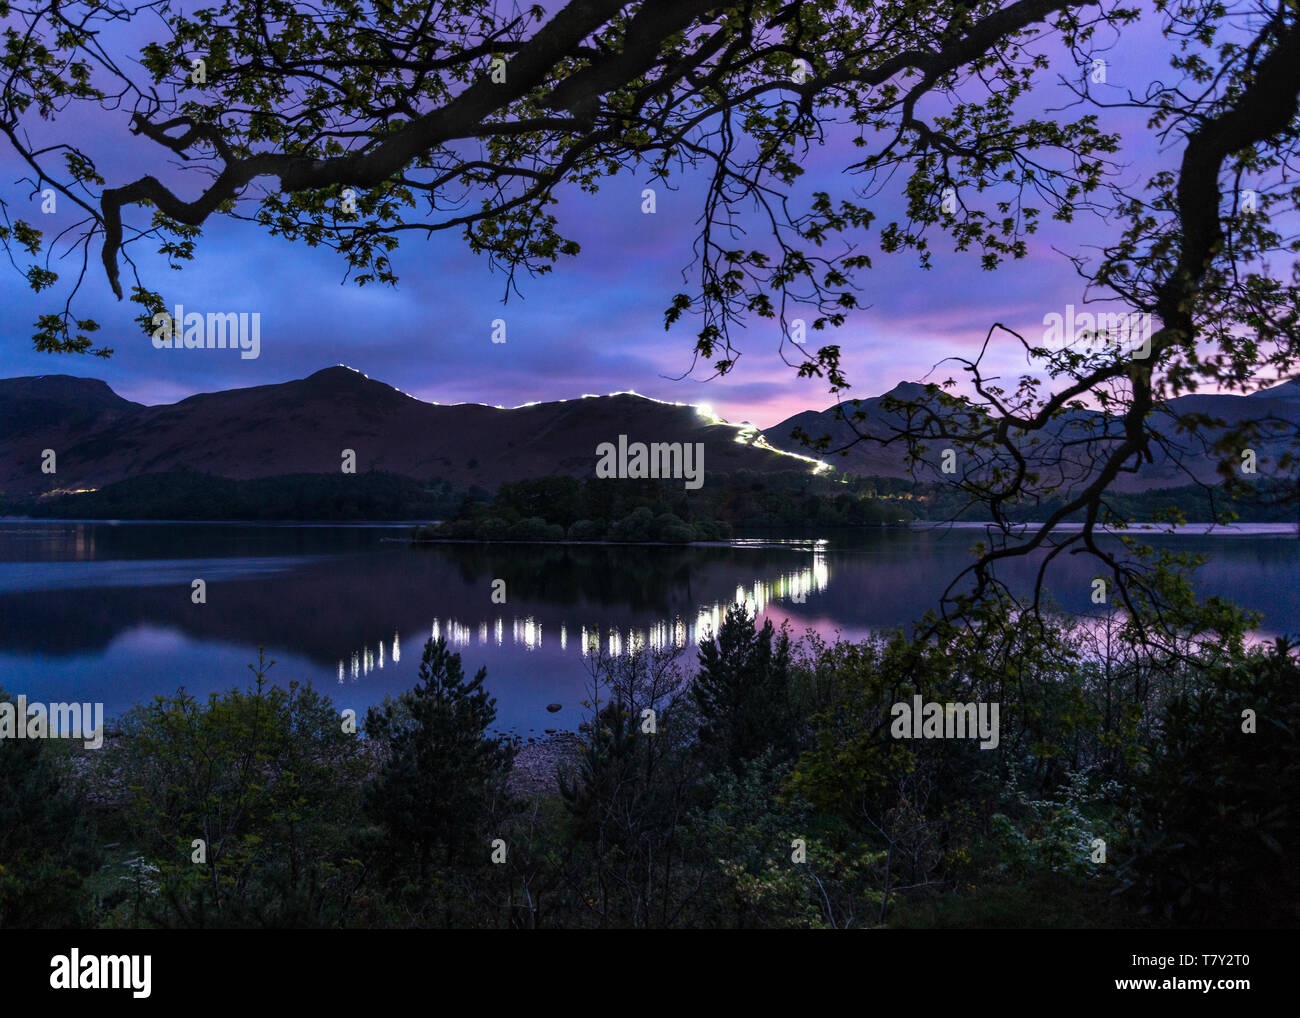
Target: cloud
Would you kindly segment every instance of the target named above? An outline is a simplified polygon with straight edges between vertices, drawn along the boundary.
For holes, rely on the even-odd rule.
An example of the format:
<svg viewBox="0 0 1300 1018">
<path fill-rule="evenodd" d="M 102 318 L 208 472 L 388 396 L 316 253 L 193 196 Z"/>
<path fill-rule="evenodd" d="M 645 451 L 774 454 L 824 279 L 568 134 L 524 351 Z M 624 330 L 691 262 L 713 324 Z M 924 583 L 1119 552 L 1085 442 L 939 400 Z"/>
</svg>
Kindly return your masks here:
<svg viewBox="0 0 1300 1018">
<path fill-rule="evenodd" d="M 283 381 L 343 362 L 424 399 L 510 405 L 536 400 L 631 389 L 662 399 L 710 403 L 726 418 L 769 425 L 800 410 L 833 404 L 823 380 L 800 378 L 779 356 L 780 336 L 775 323 L 752 316 L 734 336 L 745 352 L 731 376 L 706 382 L 712 367 L 702 362 L 688 378 L 698 321 L 687 316 L 665 333 L 662 314 L 674 294 L 699 284 L 691 270 L 706 169 L 683 177 L 675 191 L 636 172 L 606 178 L 598 195 L 568 188 L 555 208 L 562 232 L 581 243 L 581 256 L 561 259 L 547 275 L 516 280 L 522 293 L 502 302 L 508 278 L 471 253 L 454 231 L 405 240 L 394 258 L 400 287 L 340 285 L 345 266 L 336 254 L 273 237 L 251 224 L 216 219 L 206 224 L 197 259 L 174 273 L 142 249 L 135 252 L 148 283 L 191 311 L 259 311 L 262 316 L 262 356 L 248 361 L 224 351 L 156 351 L 132 321 L 138 307 L 113 299 L 93 256 L 81 310 L 103 323 L 102 339 L 118 351 L 111 360 L 41 356 L 31 349 L 32 321 L 52 308 L 49 295 L 33 296 L 16 273 L 0 273 L 0 295 L 9 310 L 2 336 L 6 374 L 69 373 L 102 377 L 125 395 L 146 402 L 167 402 L 195 392 Z M 873 269 L 860 275 L 862 309 L 851 314 L 842 330 L 808 333 L 807 351 L 823 343 L 838 343 L 854 396 L 877 395 L 905 379 L 962 377 L 945 358 L 975 356 L 994 322 L 1019 330 L 1039 328 L 1044 314 L 1083 300 L 1080 279 L 1054 245 L 1076 250 L 1083 235 L 1078 225 L 1048 224 L 1030 240 L 1030 256 L 991 274 L 980 269 L 978 252 L 954 253 L 945 237 L 934 235 L 932 270 L 921 271 L 915 253 L 881 254 L 877 242 L 879 226 L 903 215 L 901 176 L 868 202 L 879 215 L 872 231 L 847 238 L 873 257 Z M 192 196 L 200 185 L 158 158 L 156 146 L 126 132 L 127 114 L 80 111 L 42 128 L 51 138 L 70 131 L 89 149 L 112 184 L 155 171 Z M 860 152 L 842 125 L 804 157 L 807 172 L 792 190 L 795 211 L 815 188 L 827 188 L 838 200 L 867 183 L 842 171 Z M 1164 43 L 1146 23 L 1129 32 L 1109 55 L 1111 88 L 1138 92 L 1150 73 L 1150 47 Z M 1130 179 L 1140 180 L 1163 159 L 1137 111 L 1121 111 Z M 1011 376 L 1027 369 L 1018 344 L 1005 333 L 992 345 L 987 364 Z M 764 247 L 762 215 L 750 212 L 734 238 L 718 226 L 714 237 L 737 246 Z M 0 168 L 11 180 L 25 172 L 12 152 L 4 152 Z M 37 224 L 51 232 L 71 223 L 72 209 Z M 642 189 L 655 187 L 656 214 L 642 214 Z M 492 321 L 506 320 L 507 343 L 491 343 Z M 1060 88 L 1047 88 L 1035 102 L 1045 108 L 1061 99 Z M 1078 72 L 1061 52 L 1053 65 L 1066 77 Z M 140 42 L 141 26 L 129 26 L 116 38 Z M 10 189 L 15 208 L 28 200 L 25 189 Z"/>
</svg>

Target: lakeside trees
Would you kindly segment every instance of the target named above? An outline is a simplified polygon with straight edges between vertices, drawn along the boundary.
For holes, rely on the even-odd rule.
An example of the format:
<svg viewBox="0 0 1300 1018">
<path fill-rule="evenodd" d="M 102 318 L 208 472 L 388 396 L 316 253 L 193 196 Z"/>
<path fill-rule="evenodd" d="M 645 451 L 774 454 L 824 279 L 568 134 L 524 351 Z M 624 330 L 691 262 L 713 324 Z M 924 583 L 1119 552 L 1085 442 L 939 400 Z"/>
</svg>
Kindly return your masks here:
<svg viewBox="0 0 1300 1018">
<path fill-rule="evenodd" d="M 1066 926 L 1287 926 L 1295 923 L 1295 847 L 1300 841 L 1296 660 L 1288 643 L 1248 648 L 1233 623 L 1175 656 L 1125 665 L 1087 652 L 1090 633 L 1077 623 L 1005 620 L 1017 640 L 993 643 L 962 627 L 947 627 L 942 651 L 901 631 L 856 643 L 806 638 L 790 645 L 736 608 L 716 637 L 704 641 L 694 675 L 672 649 L 591 657 L 590 725 L 551 790 L 509 795 L 505 785 L 518 747 L 490 730 L 496 713 L 480 672 L 469 678 L 443 643 L 428 641 L 417 687 L 369 712 L 362 739 L 323 694 L 267 684 L 267 663 L 256 665 L 253 685 L 199 703 L 181 693 L 132 710 L 103 758 L 43 742 L 0 746 L 0 811 L 49 822 L 6 825 L 0 836 L 0 922 L 7 926 L 681 927 Z M 919 690 L 929 698 L 1001 702 L 999 749 L 985 752 L 974 739 L 899 740 L 890 735 L 890 706 Z M 59 899 L 36 903 L 22 890 L 62 874 Z"/>
<path fill-rule="evenodd" d="M 109 519 L 378 521 L 440 518 L 447 521 L 441 537 L 499 539 L 516 528 L 530 540 L 720 540 L 737 528 L 787 527 L 819 530 L 835 527 L 890 526 L 912 521 L 987 521 L 980 508 L 948 484 L 839 474 L 818 481 L 805 474 L 718 474 L 705 489 L 687 494 L 670 485 L 631 480 L 605 481 L 599 486 L 568 475 L 514 481 L 494 493 L 473 485 L 468 491 L 436 479 L 426 482 L 384 473 L 295 475 L 239 481 L 187 471 L 144 475 L 88 492 L 30 499 L 0 498 L 0 514 L 48 518 Z M 1108 497 L 1117 519 L 1264 522 L 1293 522 L 1294 506 L 1288 481 L 1265 478 L 1249 486 L 1207 490 L 1195 485 Z M 1042 522 L 1064 505 L 1068 496 L 1064 493 L 1004 508 L 1009 523 Z M 1081 523 L 1087 514 L 1077 509 L 1061 522 Z"/>
</svg>

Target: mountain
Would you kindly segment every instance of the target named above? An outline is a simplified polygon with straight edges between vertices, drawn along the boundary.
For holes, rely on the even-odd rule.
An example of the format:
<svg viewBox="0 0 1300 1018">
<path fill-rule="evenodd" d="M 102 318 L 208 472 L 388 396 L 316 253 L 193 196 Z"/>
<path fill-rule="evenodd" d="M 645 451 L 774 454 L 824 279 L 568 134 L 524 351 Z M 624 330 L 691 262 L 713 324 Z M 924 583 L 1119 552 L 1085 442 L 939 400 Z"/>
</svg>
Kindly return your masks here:
<svg viewBox="0 0 1300 1018">
<path fill-rule="evenodd" d="M 189 469 L 238 480 L 306 473 L 340 473 L 343 449 L 355 451 L 357 472 L 382 471 L 426 481 L 435 478 L 492 489 L 504 481 L 554 474 L 593 475 L 598 445 L 627 434 L 629 442 L 704 442 L 706 471 L 809 469 L 806 461 L 752 443 L 760 436 L 752 426 L 721 423 L 690 406 L 678 406 L 629 393 L 547 402 L 507 410 L 476 404 L 442 405 L 426 403 L 342 365 L 290 382 L 195 395 L 171 405 L 145 406 L 122 399 L 101 381 L 60 375 L 0 379 L 0 491 L 18 497 L 56 490 L 91 489 L 142 475 Z M 55 450 L 57 473 L 41 473 L 42 451 Z"/>
<path fill-rule="evenodd" d="M 1245 398 L 1256 400 L 1265 399 L 1279 399 L 1297 403 L 1300 403 L 1300 378 L 1295 378 L 1270 388 L 1258 391 Z"/>
<path fill-rule="evenodd" d="M 627 434 L 629 442 L 704 442 L 707 472 L 808 470 L 809 450 L 791 436 L 796 427 L 815 437 L 829 433 L 834 441 L 824 459 L 837 469 L 861 475 L 910 477 L 902 443 L 857 442 L 842 456 L 833 452 L 853 440 L 855 430 L 886 440 L 904 423 L 900 414 L 883 409 L 884 397 L 906 400 L 924 396 L 925 386 L 905 381 L 883 395 L 800 413 L 761 433 L 751 426 L 723 423 L 693 407 L 667 403 L 628 393 L 538 403 L 507 410 L 478 404 L 428 404 L 348 367 L 336 366 L 290 382 L 195 395 L 170 405 L 147 406 L 121 398 L 103 381 L 57 374 L 0 380 L 0 492 L 19 498 L 47 492 L 100 488 L 120 480 L 190 469 L 234 480 L 340 473 L 343 449 L 354 449 L 358 473 L 385 472 L 425 482 L 437 478 L 462 488 L 475 484 L 491 490 L 505 481 L 556 474 L 592 476 L 598 445 Z M 1202 415 L 1231 423 L 1268 417 L 1285 422 L 1275 436 L 1255 443 L 1264 477 L 1300 424 L 1300 380 L 1292 380 L 1248 396 L 1192 394 L 1172 400 L 1151 419 L 1166 441 L 1183 448 L 1182 467 L 1161 450 L 1136 474 L 1120 474 L 1115 490 L 1131 492 L 1186 485 L 1190 477 L 1213 482 L 1217 463 L 1199 440 L 1176 433 L 1175 416 Z M 1074 410 L 1044 429 L 1043 442 L 1117 433 L 1115 422 L 1094 411 Z M 1060 474 L 1067 489 L 1086 482 L 1091 469 L 1080 451 Z M 939 479 L 940 443 L 932 442 L 920 479 Z M 40 466 L 46 448 L 57 454 L 57 473 L 43 474 Z"/>
<path fill-rule="evenodd" d="M 72 433 L 100 423 L 104 423 L 141 409 L 141 405 L 121 398 L 103 381 L 64 375 L 40 376 L 0 380 L 0 435 L 5 438 Z"/>
<path fill-rule="evenodd" d="M 1250 420 L 1268 422 L 1259 440 L 1254 443 L 1261 477 L 1280 472 L 1276 465 L 1300 429 L 1300 379 L 1293 379 L 1247 396 L 1224 394 L 1191 394 L 1172 399 L 1149 420 L 1168 448 L 1153 444 L 1153 459 L 1134 474 L 1122 473 L 1113 484 L 1113 491 L 1138 492 L 1217 480 L 1219 459 L 1208 450 L 1221 428 L 1211 427 L 1195 436 L 1178 431 L 1177 420 L 1203 416 L 1231 427 Z M 810 454 L 810 450 L 795 437 L 798 429 L 814 439 L 828 435 L 832 442 L 822 457 L 834 468 L 855 474 L 899 478 L 912 477 L 902 440 L 883 445 L 907 424 L 901 413 L 885 409 L 884 399 L 919 400 L 925 395 L 925 385 L 904 381 L 883 396 L 847 401 L 819 412 L 805 410 L 764 431 L 764 437 L 773 448 Z M 1078 490 L 1092 477 L 1091 455 L 1102 450 L 1099 446 L 1085 447 L 1079 441 L 1088 437 L 1102 443 L 1119 440 L 1118 422 L 1094 410 L 1069 410 L 1042 430 L 1042 445 L 1052 450 L 1038 466 L 1043 476 L 1042 484 L 1058 484 L 1066 490 Z M 944 479 L 938 464 L 943 442 L 932 439 L 924 463 L 916 465 L 915 477 L 927 481 Z M 964 415 L 960 410 L 946 409 L 940 412 L 958 425 Z M 1061 447 L 1066 449 L 1063 464 L 1052 463 Z M 1061 438 L 1076 444 L 1062 447 L 1055 445 Z"/>
</svg>

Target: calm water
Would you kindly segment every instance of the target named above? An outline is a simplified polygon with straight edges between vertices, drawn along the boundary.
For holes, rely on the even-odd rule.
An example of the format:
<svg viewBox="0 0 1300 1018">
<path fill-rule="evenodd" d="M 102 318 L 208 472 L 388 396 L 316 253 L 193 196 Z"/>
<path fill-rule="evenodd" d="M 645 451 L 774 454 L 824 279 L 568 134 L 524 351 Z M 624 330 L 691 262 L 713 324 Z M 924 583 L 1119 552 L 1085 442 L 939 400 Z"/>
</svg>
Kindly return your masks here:
<svg viewBox="0 0 1300 1018">
<path fill-rule="evenodd" d="M 424 640 L 442 634 L 462 655 L 467 672 L 485 664 L 503 728 L 540 734 L 545 727 L 576 728 L 587 682 L 582 651 L 593 636 L 616 652 L 636 641 L 694 644 L 734 599 L 747 599 L 776 622 L 851 637 L 909 621 L 933 605 L 946 584 L 968 561 L 968 548 L 980 535 L 971 529 L 884 531 L 821 540 L 747 540 L 720 548 L 407 544 L 405 526 L 345 526 L 97 523 L 0 520 L 0 686 L 38 701 L 101 701 L 108 715 L 180 687 L 198 696 L 247 682 L 259 643 L 276 662 L 268 677 L 282 684 L 297 678 L 329 693 L 338 707 L 363 708 L 414 684 Z M 1152 541 L 1209 555 L 1199 587 L 1265 613 L 1261 634 L 1300 633 L 1300 542 L 1291 534 L 1249 528 L 1245 535 L 1160 537 Z M 1088 611 L 1093 564 L 1076 558 L 1057 565 L 1049 585 L 1058 602 L 1070 610 Z M 191 603 L 191 581 L 206 580 L 207 604 Z M 506 604 L 492 604 L 493 579 L 506 580 Z M 1022 563 L 1005 574 L 1013 585 L 1029 576 L 1032 566 Z M 564 706 L 553 716 L 544 709 L 552 701 Z"/>
</svg>

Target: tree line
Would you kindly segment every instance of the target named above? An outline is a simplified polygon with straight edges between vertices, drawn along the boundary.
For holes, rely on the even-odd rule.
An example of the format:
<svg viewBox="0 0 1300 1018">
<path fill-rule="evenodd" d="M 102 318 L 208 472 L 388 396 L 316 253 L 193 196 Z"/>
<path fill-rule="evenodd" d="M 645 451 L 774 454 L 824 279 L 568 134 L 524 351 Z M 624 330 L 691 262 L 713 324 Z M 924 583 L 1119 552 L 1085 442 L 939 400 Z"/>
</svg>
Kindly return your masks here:
<svg viewBox="0 0 1300 1018">
<path fill-rule="evenodd" d="M 996 626 L 941 627 L 931 640 L 894 632 L 857 642 L 793 636 L 734 605 L 689 668 L 675 649 L 588 657 L 588 723 L 548 791 L 517 793 L 510 778 L 522 745 L 494 729 L 497 709 L 483 669 L 470 676 L 442 640 L 425 644 L 416 686 L 371 708 L 356 726 L 319 690 L 269 682 L 272 661 L 258 660 L 251 684 L 199 701 L 182 691 L 130 709 L 101 754 L 35 740 L 0 744 L 0 925 L 7 927 L 481 927 L 1272 926 L 1294 925 L 1300 889 L 1295 853 L 1300 827 L 1300 664 L 1289 640 L 1249 647 L 1243 617 L 1225 606 L 1207 606 L 1202 634 L 1156 655 L 1133 640 L 1122 617 L 1031 619 L 1002 604 Z M 929 702 L 999 702 L 1001 738 L 992 752 L 964 739 L 899 739 L 891 731 L 892 706 L 920 694 Z"/>
</svg>

